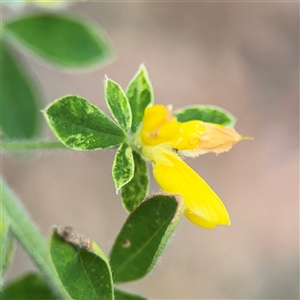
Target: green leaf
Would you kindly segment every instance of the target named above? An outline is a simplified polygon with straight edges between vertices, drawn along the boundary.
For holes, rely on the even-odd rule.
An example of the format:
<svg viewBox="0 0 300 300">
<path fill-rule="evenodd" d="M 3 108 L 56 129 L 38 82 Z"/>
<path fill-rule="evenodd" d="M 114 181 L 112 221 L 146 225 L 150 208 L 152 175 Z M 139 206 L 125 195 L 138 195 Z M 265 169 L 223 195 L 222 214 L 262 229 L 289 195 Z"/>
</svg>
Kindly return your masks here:
<svg viewBox="0 0 300 300">
<path fill-rule="evenodd" d="M 152 269 L 161 253 L 162 253 L 171 234 L 179 222 L 184 210 L 184 206 L 183 202 L 179 196 L 171 195 L 153 195 L 143 202 L 130 214 L 117 237 L 110 255 L 110 262 L 114 277 L 114 282 L 125 282 L 139 279 L 143 277 Z"/>
<path fill-rule="evenodd" d="M 64 226 L 55 229 L 50 240 L 50 252 L 52 260 L 59 277 L 67 291 L 74 300 L 114 299 L 112 280 L 112 276 L 108 260 L 104 254 L 95 242 L 82 236 L 77 234 L 70 226 Z"/>
<path fill-rule="evenodd" d="M 122 143 L 125 139 L 125 135 L 122 129 L 120 128 L 98 108 L 85 99 L 78 96 L 70 95 L 57 100 L 50 104 L 45 111 L 45 116 L 50 126 L 54 133 L 60 140 L 63 144 L 72 149 L 77 150 L 90 150 L 108 148 L 116 146 Z"/>
<path fill-rule="evenodd" d="M 4 34 L 7 33 L 20 43 L 25 46 L 35 54 L 52 63 L 57 64 L 63 67 L 73 68 L 84 67 L 100 62 L 104 62 L 111 56 L 112 52 L 110 43 L 102 30 L 87 20 L 71 17 L 67 17 L 63 15 L 47 14 L 38 14 L 23 16 L 11 19 L 4 24 Z"/>
<path fill-rule="evenodd" d="M 0 224 L 0 260 L 1 258 L 0 265 L 0 277 L 1 275 L 0 282 L 0 288 L 2 285 L 4 276 L 8 270 L 11 264 L 14 252 L 15 247 L 15 240 L 12 233 L 10 228 L 3 215 L 2 216 Z"/>
<path fill-rule="evenodd" d="M 121 195 L 123 204 L 126 210 L 130 212 L 146 197 L 148 193 L 149 181 L 149 177 L 147 165 L 144 159 L 137 152 L 133 151 L 134 167 L 134 174 L 132 179 L 126 184 L 121 188 Z"/>
<path fill-rule="evenodd" d="M 30 75 L 27 71 L 25 67 L 13 54 L 10 49 L 4 42 L 0 40 L 2 44 L 1 59 L 1 84 L 0 99 L 1 103 L 0 108 L 0 126 L 5 136 L 9 138 L 33 138 L 37 133 L 39 118 L 38 99 L 36 91 Z"/>
<path fill-rule="evenodd" d="M 48 287 L 44 281 L 39 274 L 35 273 L 28 273 L 5 286 L 2 292 L 1 299 L 4 300 L 46 300 L 44 299 L 51 300 L 56 300 L 57 298 Z"/>
<path fill-rule="evenodd" d="M 124 92 L 120 86 L 115 82 L 107 78 L 106 77 L 104 84 L 105 94 L 105 98 L 109 109 L 115 119 L 124 131 L 128 133 L 131 127 L 132 118 L 131 109 L 127 98 Z"/>
<path fill-rule="evenodd" d="M 179 122 L 184 122 L 194 120 L 200 120 L 206 122 L 214 123 L 219 124 L 225 126 L 229 126 L 233 127 L 235 124 L 236 120 L 230 113 L 223 109 L 216 106 L 202 105 L 198 105 L 200 106 L 189 106 L 182 109 L 174 112 Z"/>
<path fill-rule="evenodd" d="M 147 298 L 143 297 L 142 296 L 129 293 L 115 288 L 114 292 L 115 296 L 115 300 L 147 300 Z"/>
<path fill-rule="evenodd" d="M 134 172 L 134 161 L 131 147 L 126 143 L 123 143 L 119 148 L 115 156 L 115 157 L 112 169 L 112 175 L 117 191 L 132 179 Z"/>
<path fill-rule="evenodd" d="M 142 121 L 144 114 L 145 108 L 154 101 L 152 86 L 149 78 L 148 73 L 144 65 L 141 65 L 137 73 L 131 81 L 128 86 L 126 93 L 131 108 L 132 114 L 132 121 L 131 130 L 134 134 L 136 132 L 139 126 Z"/>
</svg>

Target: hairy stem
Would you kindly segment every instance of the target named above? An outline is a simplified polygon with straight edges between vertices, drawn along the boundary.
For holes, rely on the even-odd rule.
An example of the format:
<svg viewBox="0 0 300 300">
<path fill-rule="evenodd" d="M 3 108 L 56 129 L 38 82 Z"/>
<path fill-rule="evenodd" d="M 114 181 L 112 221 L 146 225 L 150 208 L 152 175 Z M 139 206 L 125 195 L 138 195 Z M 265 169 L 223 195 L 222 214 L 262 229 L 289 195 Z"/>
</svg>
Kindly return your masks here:
<svg viewBox="0 0 300 300">
<path fill-rule="evenodd" d="M 1 214 L 1 218 L 3 217 L 7 220 L 14 235 L 34 262 L 47 282 L 59 299 L 71 299 L 65 290 L 57 275 L 51 260 L 46 242 L 22 205 L 3 180 L 4 179 L 0 178 L 0 189 L 1 195 L 0 200 Z"/>
</svg>

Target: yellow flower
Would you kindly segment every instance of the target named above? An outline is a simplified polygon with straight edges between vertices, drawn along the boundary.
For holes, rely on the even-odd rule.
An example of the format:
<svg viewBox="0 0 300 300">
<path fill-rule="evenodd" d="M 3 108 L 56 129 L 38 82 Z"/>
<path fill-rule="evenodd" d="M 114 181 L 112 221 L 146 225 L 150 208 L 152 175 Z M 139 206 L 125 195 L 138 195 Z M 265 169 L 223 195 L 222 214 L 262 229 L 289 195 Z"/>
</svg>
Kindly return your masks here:
<svg viewBox="0 0 300 300">
<path fill-rule="evenodd" d="M 179 155 L 191 157 L 195 157 L 201 154 L 212 152 L 218 154 L 229 150 L 234 144 L 243 139 L 233 128 L 221 126 L 221 125 L 195 120 L 181 123 L 177 121 L 176 117 L 172 115 L 171 109 L 162 105 L 154 105 L 146 108 L 144 115 L 142 125 L 137 134 L 136 139 L 137 144 L 141 149 L 141 153 L 145 159 L 150 160 L 153 164 L 153 173 L 156 180 L 162 189 L 166 192 L 181 195 L 185 203 L 185 215 L 192 222 L 199 226 L 206 228 L 213 228 L 217 225 L 230 225 L 230 221 L 229 216 L 225 207 L 221 200 L 203 179 L 181 159 Z"/>
</svg>

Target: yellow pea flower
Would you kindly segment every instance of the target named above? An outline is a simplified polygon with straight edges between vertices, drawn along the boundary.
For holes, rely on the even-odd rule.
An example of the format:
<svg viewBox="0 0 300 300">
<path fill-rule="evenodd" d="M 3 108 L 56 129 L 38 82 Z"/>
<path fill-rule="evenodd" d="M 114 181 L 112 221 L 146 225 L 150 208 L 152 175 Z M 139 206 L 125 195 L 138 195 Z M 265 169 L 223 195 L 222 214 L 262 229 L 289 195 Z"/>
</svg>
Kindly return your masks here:
<svg viewBox="0 0 300 300">
<path fill-rule="evenodd" d="M 230 225 L 230 221 L 228 213 L 224 205 L 218 196 L 200 176 L 182 160 L 178 154 L 191 157 L 195 157 L 201 154 L 212 152 L 218 154 L 229 150 L 236 143 L 245 138 L 240 135 L 232 128 L 196 120 L 180 123 L 172 113 L 170 108 L 162 105 L 154 105 L 146 108 L 142 123 L 136 137 L 136 142 L 144 158 L 151 161 L 153 165 L 153 173 L 156 180 L 162 189 L 166 192 L 181 195 L 185 203 L 185 216 L 192 222 L 199 226 L 206 228 L 213 228 L 217 225 Z"/>
</svg>

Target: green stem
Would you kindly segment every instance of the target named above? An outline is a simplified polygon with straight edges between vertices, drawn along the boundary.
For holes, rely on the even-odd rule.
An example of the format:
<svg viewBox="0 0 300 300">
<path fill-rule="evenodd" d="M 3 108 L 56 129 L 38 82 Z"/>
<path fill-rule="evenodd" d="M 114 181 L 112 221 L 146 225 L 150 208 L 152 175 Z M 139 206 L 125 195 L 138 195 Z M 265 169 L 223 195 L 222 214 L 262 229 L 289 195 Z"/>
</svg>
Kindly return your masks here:
<svg viewBox="0 0 300 300">
<path fill-rule="evenodd" d="M 14 151 L 35 150 L 39 150 L 44 149 L 48 150 L 55 149 L 67 149 L 60 141 L 32 140 L 23 140 L 25 141 L 19 140 L 12 140 L 10 141 L 1 141 L 0 144 L 0 149 L 6 151 Z"/>
<path fill-rule="evenodd" d="M 23 206 L 1 178 L 0 179 L 0 189 L 1 193 L 0 197 L 1 213 L 7 220 L 15 236 L 32 259 L 41 272 L 46 281 L 60 299 L 71 299 L 65 290 L 56 272 L 52 263 L 46 242 L 31 219 Z"/>
</svg>

